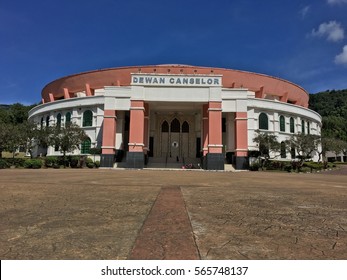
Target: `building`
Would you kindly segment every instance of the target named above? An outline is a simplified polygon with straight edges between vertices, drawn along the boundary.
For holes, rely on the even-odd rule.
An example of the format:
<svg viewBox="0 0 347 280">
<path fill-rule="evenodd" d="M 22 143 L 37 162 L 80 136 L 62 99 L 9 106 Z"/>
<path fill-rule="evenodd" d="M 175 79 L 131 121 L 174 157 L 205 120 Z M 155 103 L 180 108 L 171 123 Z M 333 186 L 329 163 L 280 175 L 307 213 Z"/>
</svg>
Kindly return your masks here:
<svg viewBox="0 0 347 280">
<path fill-rule="evenodd" d="M 280 141 L 284 141 L 292 134 L 299 132 L 321 135 L 321 116 L 308 108 L 309 94 L 301 87 L 288 81 L 266 75 L 236 70 L 217 68 L 182 65 L 156 65 L 154 66 L 139 66 L 104 69 L 76 74 L 58 79 L 45 86 L 42 91 L 42 104 L 32 109 L 29 114 L 29 118 L 43 125 L 63 124 L 72 121 L 84 128 L 89 137 L 75 154 L 88 154 L 90 147 L 102 147 L 101 167 L 114 167 L 116 161 L 122 161 L 123 166 L 130 168 L 143 168 L 152 163 L 162 164 L 175 163 L 179 164 L 196 163 L 201 160 L 203 168 L 213 170 L 224 170 L 225 154 L 231 155 L 236 169 L 247 169 L 249 150 L 258 150 L 253 140 L 257 131 L 274 132 Z M 48 147 L 47 155 L 59 155 L 54 147 Z M 280 157 L 290 159 L 292 153 L 285 151 Z"/>
</svg>

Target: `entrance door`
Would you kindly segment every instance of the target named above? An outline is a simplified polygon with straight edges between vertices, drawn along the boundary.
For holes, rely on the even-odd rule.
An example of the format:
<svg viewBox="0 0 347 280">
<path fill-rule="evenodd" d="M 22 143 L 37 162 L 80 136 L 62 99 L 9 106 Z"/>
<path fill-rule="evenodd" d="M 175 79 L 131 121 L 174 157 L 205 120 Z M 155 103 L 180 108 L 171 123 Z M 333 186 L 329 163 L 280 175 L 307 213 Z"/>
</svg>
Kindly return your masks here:
<svg viewBox="0 0 347 280">
<path fill-rule="evenodd" d="M 177 161 L 182 162 L 189 158 L 195 158 L 195 139 L 196 135 L 194 129 L 194 118 L 190 116 L 184 117 L 185 116 L 179 117 L 165 116 L 159 119 L 159 124 L 160 130 L 158 131 L 157 138 L 154 139 L 154 156 L 165 158 L 172 162 Z"/>
<path fill-rule="evenodd" d="M 180 125 L 181 127 L 179 120 L 176 118 L 172 120 L 170 127 L 170 157 L 177 160 L 178 161 L 180 161 L 181 153 L 180 136 L 180 131 L 181 133 Z"/>
</svg>

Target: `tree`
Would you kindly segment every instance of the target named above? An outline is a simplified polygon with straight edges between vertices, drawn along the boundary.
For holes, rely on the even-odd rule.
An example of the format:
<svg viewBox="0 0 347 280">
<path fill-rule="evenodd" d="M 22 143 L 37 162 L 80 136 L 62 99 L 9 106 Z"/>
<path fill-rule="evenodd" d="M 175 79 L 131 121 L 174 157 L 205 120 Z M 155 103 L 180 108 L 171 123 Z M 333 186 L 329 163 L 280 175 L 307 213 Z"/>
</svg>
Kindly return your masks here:
<svg viewBox="0 0 347 280">
<path fill-rule="evenodd" d="M 300 159 L 299 163 L 300 163 L 299 167 L 301 167 L 303 164 L 305 160 L 312 158 L 312 153 L 318 150 L 319 147 L 321 142 L 320 137 L 321 136 L 309 134 L 298 133 L 293 135 L 292 135 L 289 140 L 285 141 L 287 142 L 287 147 L 290 147 L 295 149 L 297 153 L 297 159 L 298 157 Z"/>
<path fill-rule="evenodd" d="M 265 160 L 261 162 L 261 165 L 262 169 L 265 164 L 271 159 L 271 154 L 273 159 L 274 158 L 279 155 L 277 154 L 280 152 L 281 146 L 277 139 L 277 136 L 271 133 L 261 133 L 257 130 L 257 136 L 253 138 L 253 140 L 258 146 L 260 157 L 264 159 Z"/>
<path fill-rule="evenodd" d="M 47 147 L 47 144 L 48 140 L 47 140 L 49 132 L 48 130 L 44 128 L 44 129 L 39 128 L 34 122 L 30 121 L 25 121 L 25 122 L 18 124 L 18 137 L 20 142 L 20 146 L 21 146 L 29 153 L 31 158 L 33 158 L 33 149 L 38 146 L 43 146 Z"/>
<path fill-rule="evenodd" d="M 334 152 L 336 157 L 341 153 L 345 153 L 347 150 L 347 142 L 339 139 L 333 139 L 329 150 L 333 152 Z"/>
<path fill-rule="evenodd" d="M 59 151 L 63 154 L 63 160 L 65 163 L 66 154 L 74 151 L 75 150 L 80 148 L 80 144 L 87 138 L 87 136 L 83 129 L 77 125 L 72 123 L 73 124 L 67 125 L 64 127 L 51 127 L 52 131 L 49 137 L 48 143 L 51 146 L 59 147 Z"/>
<path fill-rule="evenodd" d="M 11 130 L 11 129 L 10 125 L 0 120 L 0 158 L 2 158 L 2 151 L 6 150 L 7 149 L 7 145 L 9 138 Z"/>
</svg>

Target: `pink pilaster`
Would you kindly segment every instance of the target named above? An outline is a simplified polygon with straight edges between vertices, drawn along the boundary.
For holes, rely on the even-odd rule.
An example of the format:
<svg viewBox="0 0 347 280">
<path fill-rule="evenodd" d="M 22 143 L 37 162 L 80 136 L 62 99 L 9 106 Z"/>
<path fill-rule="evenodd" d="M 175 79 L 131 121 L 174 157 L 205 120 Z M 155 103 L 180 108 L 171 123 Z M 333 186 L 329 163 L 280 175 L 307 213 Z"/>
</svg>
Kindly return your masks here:
<svg viewBox="0 0 347 280">
<path fill-rule="evenodd" d="M 204 104 L 203 107 L 203 156 L 207 156 L 206 155 L 208 152 L 208 141 L 209 129 L 208 112 L 208 104 Z"/>
<path fill-rule="evenodd" d="M 248 135 L 247 116 L 247 112 L 236 112 L 235 115 L 235 155 L 238 157 L 247 157 L 248 147 Z"/>
<path fill-rule="evenodd" d="M 217 153 L 222 153 L 222 113 L 221 102 L 209 102 L 208 107 L 209 105 L 208 112 L 208 127 L 209 125 L 208 132 L 208 152 L 212 154 Z"/>
<path fill-rule="evenodd" d="M 104 111 L 103 132 L 102 153 L 103 154 L 115 154 L 115 144 L 116 124 L 116 111 L 114 110 L 106 110 Z"/>
<path fill-rule="evenodd" d="M 149 147 L 148 143 L 149 141 L 148 137 L 150 135 L 148 134 L 149 126 L 149 107 L 148 103 L 145 103 L 144 106 L 145 109 L 144 114 L 144 150 L 147 155 Z"/>
<path fill-rule="evenodd" d="M 129 152 L 143 152 L 144 148 L 144 141 L 145 113 L 145 108 L 144 101 L 131 100 L 130 115 L 130 120 L 129 143 Z"/>
</svg>

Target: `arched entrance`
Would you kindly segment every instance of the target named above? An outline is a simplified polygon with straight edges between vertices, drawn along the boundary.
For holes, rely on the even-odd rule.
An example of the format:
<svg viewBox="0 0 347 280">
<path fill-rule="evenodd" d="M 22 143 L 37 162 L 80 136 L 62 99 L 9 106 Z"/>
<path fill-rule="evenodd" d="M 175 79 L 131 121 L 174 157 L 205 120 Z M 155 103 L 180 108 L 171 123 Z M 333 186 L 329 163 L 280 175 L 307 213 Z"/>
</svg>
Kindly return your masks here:
<svg viewBox="0 0 347 280">
<path fill-rule="evenodd" d="M 184 163 L 185 161 L 196 157 L 196 141 L 195 120 L 194 116 L 184 115 L 177 116 L 175 115 L 160 115 L 157 120 L 157 129 L 153 136 L 154 140 L 154 151 L 153 156 L 156 158 L 162 158 L 162 162 L 177 162 Z"/>
</svg>

